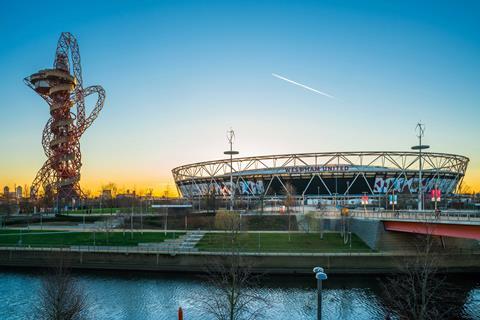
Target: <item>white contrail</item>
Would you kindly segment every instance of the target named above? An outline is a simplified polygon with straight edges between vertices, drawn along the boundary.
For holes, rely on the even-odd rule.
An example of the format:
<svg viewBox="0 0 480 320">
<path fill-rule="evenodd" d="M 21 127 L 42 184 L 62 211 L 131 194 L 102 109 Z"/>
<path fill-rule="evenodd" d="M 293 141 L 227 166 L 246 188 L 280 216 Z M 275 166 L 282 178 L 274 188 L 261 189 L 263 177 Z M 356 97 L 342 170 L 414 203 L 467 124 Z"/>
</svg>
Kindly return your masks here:
<svg viewBox="0 0 480 320">
<path fill-rule="evenodd" d="M 324 92 L 322 92 L 320 91 L 305 85 L 294 81 L 286 78 L 274 73 L 272 73 L 272 76 L 296 85 L 302 87 L 306 89 L 317 93 L 330 98 L 333 99 L 335 99 L 335 97 Z"/>
</svg>

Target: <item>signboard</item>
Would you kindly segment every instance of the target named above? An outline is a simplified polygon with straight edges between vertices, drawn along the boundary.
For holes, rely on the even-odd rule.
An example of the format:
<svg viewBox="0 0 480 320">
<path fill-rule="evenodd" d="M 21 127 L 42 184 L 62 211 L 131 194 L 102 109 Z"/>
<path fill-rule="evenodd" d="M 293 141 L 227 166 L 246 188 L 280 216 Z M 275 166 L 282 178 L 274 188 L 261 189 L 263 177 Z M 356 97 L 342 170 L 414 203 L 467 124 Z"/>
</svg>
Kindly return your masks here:
<svg viewBox="0 0 480 320">
<path fill-rule="evenodd" d="M 326 172 L 330 171 L 334 172 L 343 171 L 341 172 L 350 170 L 350 166 L 346 165 L 333 165 L 317 166 L 313 165 L 315 166 L 308 166 L 286 167 L 284 172 L 289 173 L 300 173 L 321 172 Z"/>
<path fill-rule="evenodd" d="M 397 203 L 398 196 L 396 195 L 389 195 L 389 204 L 392 205 L 396 205 Z"/>
<path fill-rule="evenodd" d="M 441 201 L 441 190 L 439 189 L 432 189 L 431 192 L 431 201 Z"/>
<path fill-rule="evenodd" d="M 361 197 L 361 204 L 363 205 L 367 205 L 369 203 L 369 199 L 367 195 L 365 195 Z"/>
</svg>

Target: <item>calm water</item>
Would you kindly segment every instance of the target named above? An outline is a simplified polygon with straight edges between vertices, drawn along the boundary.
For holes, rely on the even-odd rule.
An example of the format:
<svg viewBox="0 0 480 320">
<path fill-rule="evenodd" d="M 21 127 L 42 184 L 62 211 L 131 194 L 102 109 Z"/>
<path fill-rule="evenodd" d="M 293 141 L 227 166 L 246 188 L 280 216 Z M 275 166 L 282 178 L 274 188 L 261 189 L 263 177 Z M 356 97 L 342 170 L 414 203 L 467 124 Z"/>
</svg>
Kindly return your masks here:
<svg viewBox="0 0 480 320">
<path fill-rule="evenodd" d="M 195 297 L 206 285 L 202 279 L 193 275 L 143 273 L 81 272 L 73 275 L 88 292 L 90 304 L 89 314 L 91 319 L 130 319 L 134 320 L 167 319 L 176 319 L 176 311 L 179 305 L 183 307 L 186 320 L 193 319 L 205 320 L 210 318 L 200 316 L 199 312 L 194 306 Z M 385 315 L 378 298 L 380 290 L 378 277 L 372 276 L 339 276 L 333 275 L 324 284 L 324 319 L 384 319 Z M 316 299 L 315 282 L 310 277 L 298 276 L 270 277 L 263 283 L 260 290 L 268 299 L 271 305 L 261 318 L 282 320 L 315 319 L 316 311 Z M 32 309 L 41 280 L 42 272 L 0 270 L 0 319 L 6 320 L 21 319 L 35 319 Z M 480 319 L 480 275 L 454 276 L 454 282 L 465 290 L 466 307 L 469 311 L 472 319 Z"/>
</svg>

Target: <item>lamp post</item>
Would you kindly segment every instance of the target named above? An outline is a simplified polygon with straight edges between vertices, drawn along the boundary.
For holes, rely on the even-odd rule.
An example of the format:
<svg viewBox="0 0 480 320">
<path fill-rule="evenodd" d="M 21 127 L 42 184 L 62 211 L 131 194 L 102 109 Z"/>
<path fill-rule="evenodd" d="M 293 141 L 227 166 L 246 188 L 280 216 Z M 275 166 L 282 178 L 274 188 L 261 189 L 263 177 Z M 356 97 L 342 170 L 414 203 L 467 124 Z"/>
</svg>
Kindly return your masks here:
<svg viewBox="0 0 480 320">
<path fill-rule="evenodd" d="M 233 211 L 234 199 L 234 192 L 235 188 L 233 186 L 233 155 L 235 155 L 239 154 L 239 152 L 233 150 L 233 141 L 234 143 L 235 135 L 234 130 L 230 128 L 230 129 L 227 133 L 227 139 L 229 143 L 230 149 L 224 152 L 225 155 L 229 155 L 230 157 L 230 211 Z"/>
<path fill-rule="evenodd" d="M 317 320 L 321 320 L 322 318 L 322 282 L 323 280 L 327 280 L 327 275 L 324 271 L 324 269 L 320 267 L 316 267 L 312 270 L 315 274 L 315 278 L 317 279 Z"/>
<path fill-rule="evenodd" d="M 425 125 L 419 122 L 416 127 L 417 136 L 419 140 L 419 144 L 410 148 L 413 150 L 418 150 L 419 154 L 419 172 L 418 193 L 418 209 L 419 211 L 423 210 L 424 206 L 423 205 L 423 195 L 422 174 L 422 150 L 428 149 L 431 146 L 427 145 L 422 145 L 422 137 L 424 136 L 425 126 Z"/>
</svg>

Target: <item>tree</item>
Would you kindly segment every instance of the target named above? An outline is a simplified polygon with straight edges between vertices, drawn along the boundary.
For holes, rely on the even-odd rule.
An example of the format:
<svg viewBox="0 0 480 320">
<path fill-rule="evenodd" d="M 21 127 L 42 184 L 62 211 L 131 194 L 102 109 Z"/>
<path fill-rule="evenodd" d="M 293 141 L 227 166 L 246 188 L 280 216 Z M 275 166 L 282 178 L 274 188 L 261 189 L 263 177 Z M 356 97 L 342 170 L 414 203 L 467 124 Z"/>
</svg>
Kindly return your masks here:
<svg viewBox="0 0 480 320">
<path fill-rule="evenodd" d="M 213 263 L 209 266 L 206 277 L 208 285 L 196 300 L 196 304 L 200 307 L 201 311 L 211 318 L 218 320 L 250 320 L 262 318 L 263 311 L 269 306 L 268 302 L 260 293 L 258 289 L 258 276 L 253 275 L 250 267 L 245 264 L 239 252 L 226 257 L 226 261 Z"/>
<path fill-rule="evenodd" d="M 154 189 L 150 187 L 147 189 L 147 194 L 146 194 L 150 199 L 153 195 L 153 191 Z"/>
<path fill-rule="evenodd" d="M 213 185 L 211 185 L 206 195 L 206 209 L 215 213 L 217 205 L 216 203 L 216 199 L 217 195 L 216 196 L 216 191 Z"/>
<path fill-rule="evenodd" d="M 295 205 L 295 189 L 293 185 L 291 183 L 287 182 L 285 185 L 284 195 L 285 197 L 284 204 L 286 208 L 286 211 L 288 215 L 288 236 L 290 242 L 291 240 L 291 207 Z"/>
<path fill-rule="evenodd" d="M 215 215 L 214 223 L 215 229 L 224 231 L 224 244 L 229 248 L 237 247 L 235 248 L 240 249 L 241 237 L 241 233 L 242 229 L 245 229 L 245 226 L 242 226 L 241 216 L 238 212 L 234 211 L 218 210 Z"/>
<path fill-rule="evenodd" d="M 291 183 L 287 182 L 285 185 L 285 189 L 283 192 L 283 193 L 285 197 L 284 204 L 286 208 L 286 211 L 289 215 L 293 206 L 295 206 L 295 189 L 293 185 Z"/>
<path fill-rule="evenodd" d="M 62 264 L 43 279 L 39 292 L 39 302 L 36 308 L 36 319 L 49 320 L 78 320 L 86 318 L 87 307 L 88 307 L 86 295 L 84 291 L 79 285 L 75 279 L 73 279 L 67 269 Z"/>
<path fill-rule="evenodd" d="M 86 199 L 91 199 L 92 197 L 92 191 L 89 189 L 84 188 L 82 191 Z"/>
<path fill-rule="evenodd" d="M 420 320 L 437 319 L 456 319 L 461 318 L 462 313 L 463 299 L 458 289 L 449 284 L 444 277 L 439 274 L 438 267 L 441 256 L 438 251 L 440 247 L 434 244 L 434 237 L 429 235 L 419 235 L 416 244 L 416 251 L 413 259 L 403 261 L 399 267 L 399 273 L 393 276 L 387 278 L 383 285 L 383 299 L 388 309 L 400 319 L 416 319 Z"/>
<path fill-rule="evenodd" d="M 117 185 L 115 183 L 111 182 L 107 183 L 109 184 L 103 185 L 102 186 L 102 191 L 105 190 L 110 190 L 111 194 L 111 195 L 113 198 L 116 197 L 118 190 Z"/>
<path fill-rule="evenodd" d="M 215 226 L 226 231 L 228 245 L 223 258 L 214 260 L 207 266 L 205 278 L 209 285 L 204 287 L 203 292 L 194 299 L 194 303 L 198 309 L 211 319 L 220 320 L 252 320 L 261 318 L 263 312 L 268 306 L 267 300 L 262 296 L 258 290 L 258 286 L 259 276 L 252 273 L 252 268 L 244 259 L 241 253 L 241 243 L 240 239 L 241 223 L 240 215 L 234 212 L 218 211 L 215 221 Z"/>
<path fill-rule="evenodd" d="M 472 188 L 468 185 L 462 182 L 457 188 L 457 192 L 458 194 L 462 194 L 464 195 L 468 194 L 472 192 Z"/>
<path fill-rule="evenodd" d="M 44 208 L 52 208 L 54 205 L 55 199 L 54 190 L 52 185 L 47 185 L 45 188 L 45 190 L 42 199 L 41 198 L 41 203 Z"/>
</svg>

